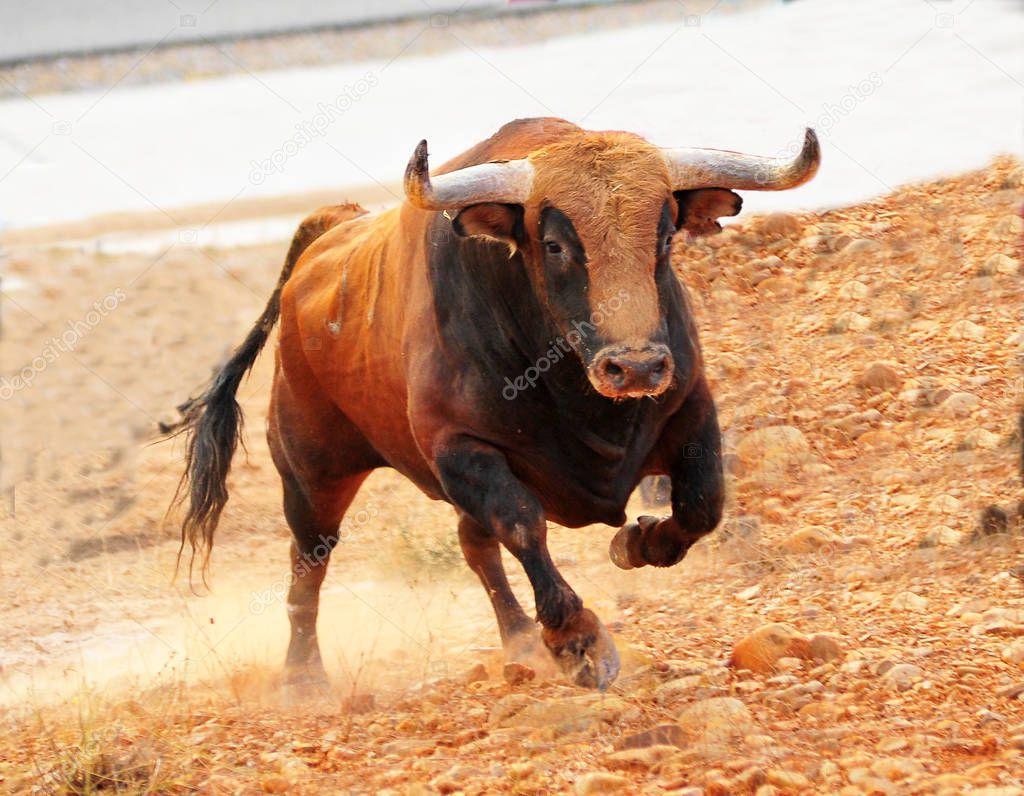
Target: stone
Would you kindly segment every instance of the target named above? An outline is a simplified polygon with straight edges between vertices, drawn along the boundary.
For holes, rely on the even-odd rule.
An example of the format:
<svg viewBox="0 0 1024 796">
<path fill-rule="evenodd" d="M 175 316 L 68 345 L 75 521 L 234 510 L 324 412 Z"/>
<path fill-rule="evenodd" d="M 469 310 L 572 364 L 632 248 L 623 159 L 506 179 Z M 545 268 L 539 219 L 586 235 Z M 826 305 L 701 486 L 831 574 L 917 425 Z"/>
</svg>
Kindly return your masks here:
<svg viewBox="0 0 1024 796">
<path fill-rule="evenodd" d="M 890 606 L 895 610 L 908 611 L 923 611 L 927 609 L 928 603 L 927 599 L 911 591 L 904 591 L 897 594 L 893 599 Z"/>
<path fill-rule="evenodd" d="M 676 745 L 654 745 L 645 747 L 621 750 L 606 756 L 605 761 L 608 768 L 615 770 L 627 770 L 637 768 L 651 768 L 678 754 L 680 750 Z"/>
<path fill-rule="evenodd" d="M 534 669 L 527 665 L 515 662 L 509 662 L 504 665 L 503 670 L 503 678 L 510 686 L 517 686 L 533 680 L 536 677 Z"/>
<path fill-rule="evenodd" d="M 863 299 L 869 296 L 870 290 L 866 284 L 857 280 L 850 280 L 842 285 L 837 292 L 836 297 L 847 300 L 858 300 Z"/>
<path fill-rule="evenodd" d="M 745 637 L 734 646 L 730 662 L 733 667 L 760 673 L 774 672 L 780 659 L 786 657 L 805 659 L 810 655 L 810 640 L 790 625 L 782 623 L 772 623 L 761 626 Z"/>
<path fill-rule="evenodd" d="M 1017 639 L 1007 646 L 1001 651 L 1001 658 L 1008 662 L 1019 666 L 1024 664 L 1024 639 Z"/>
<path fill-rule="evenodd" d="M 679 714 L 678 723 L 689 737 L 709 743 L 725 743 L 750 733 L 753 728 L 753 718 L 748 708 L 739 700 L 732 697 L 715 697 L 694 702 Z"/>
<path fill-rule="evenodd" d="M 604 772 L 590 772 L 579 776 L 576 780 L 574 789 L 577 796 L 591 796 L 599 794 L 623 792 L 630 788 L 631 781 L 622 776 Z"/>
<path fill-rule="evenodd" d="M 844 657 L 844 650 L 839 640 L 831 634 L 816 634 L 811 637 L 809 645 L 809 656 L 811 660 L 822 663 L 840 660 Z"/>
<path fill-rule="evenodd" d="M 850 332 L 855 332 L 864 331 L 870 328 L 871 324 L 870 318 L 852 311 L 848 311 L 839 315 L 829 328 L 829 331 L 835 334 Z"/>
<path fill-rule="evenodd" d="M 991 255 L 982 266 L 982 273 L 987 274 L 1015 275 L 1020 273 L 1020 263 L 1013 258 L 1001 253 Z"/>
<path fill-rule="evenodd" d="M 463 675 L 462 680 L 464 684 L 469 684 L 486 681 L 489 677 L 487 669 L 485 665 L 481 663 L 477 663 Z"/>
<path fill-rule="evenodd" d="M 882 248 L 882 244 L 876 240 L 862 238 L 860 239 L 855 239 L 844 247 L 842 250 L 843 255 L 851 256 L 852 255 L 859 255 L 871 252 L 877 251 Z"/>
<path fill-rule="evenodd" d="M 700 674 L 675 678 L 659 685 L 654 692 L 654 700 L 660 704 L 666 704 L 676 701 L 702 685 L 703 679 Z"/>
<path fill-rule="evenodd" d="M 882 675 L 882 679 L 889 688 L 898 691 L 905 691 L 910 689 L 913 685 L 915 680 L 922 678 L 925 672 L 920 667 L 913 664 L 902 663 L 893 665 Z"/>
<path fill-rule="evenodd" d="M 601 723 L 613 721 L 629 707 L 623 700 L 617 697 L 598 694 L 588 696 L 557 699 L 546 701 L 533 701 L 521 710 L 503 720 L 499 726 L 538 729 L 550 729 L 556 737 L 570 733 L 582 731 Z"/>
<path fill-rule="evenodd" d="M 795 239 L 800 237 L 803 226 L 797 217 L 791 214 L 783 212 L 774 212 L 765 216 L 761 224 L 761 231 L 765 236 L 773 238 L 786 238 Z"/>
<path fill-rule="evenodd" d="M 856 382 L 857 386 L 872 392 L 896 392 L 901 385 L 902 380 L 896 367 L 893 363 L 882 361 L 875 361 L 857 375 Z"/>
<path fill-rule="evenodd" d="M 919 547 L 924 548 L 943 546 L 952 546 L 962 544 L 964 538 L 963 534 L 943 525 L 939 525 L 932 528 L 924 535 L 918 544 Z"/>
<path fill-rule="evenodd" d="M 981 402 L 980 398 L 975 394 L 963 391 L 953 393 L 943 402 L 942 407 L 945 412 L 955 417 L 965 417 L 971 414 L 972 411 L 980 406 Z"/>
<path fill-rule="evenodd" d="M 870 770 L 876 775 L 892 781 L 899 781 L 911 778 L 923 772 L 923 767 L 916 761 L 904 758 L 882 758 L 871 763 Z"/>
<path fill-rule="evenodd" d="M 1001 443 L 1001 436 L 982 428 L 976 428 L 971 431 L 964 437 L 959 446 L 960 450 L 987 449 L 996 449 Z"/>
<path fill-rule="evenodd" d="M 830 552 L 841 548 L 844 543 L 843 539 L 828 529 L 821 526 L 812 526 L 795 531 L 782 541 L 781 546 L 786 552 L 796 555 L 815 553 L 823 551 Z"/>
<path fill-rule="evenodd" d="M 767 778 L 769 783 L 785 791 L 798 791 L 805 790 L 811 787 L 811 781 L 805 776 L 797 772 L 783 770 L 781 769 L 770 769 L 766 772 Z"/>
<path fill-rule="evenodd" d="M 950 328 L 949 335 L 953 340 L 980 341 L 984 339 L 986 332 L 985 328 L 969 320 L 964 319 L 954 323 Z"/>
<path fill-rule="evenodd" d="M 961 503 L 958 499 L 951 495 L 945 494 L 941 494 L 932 500 L 929 506 L 929 512 L 936 514 L 953 514 L 958 513 L 961 507 Z"/>
<path fill-rule="evenodd" d="M 760 470 L 771 472 L 782 472 L 794 465 L 799 465 L 810 459 L 810 447 L 803 433 L 793 426 L 778 425 L 761 428 L 750 432 L 740 439 L 736 447 L 736 452 L 747 471 Z"/>
<path fill-rule="evenodd" d="M 681 748 L 685 745 L 686 737 L 681 727 L 677 724 L 663 724 L 644 731 L 626 736 L 617 743 L 616 748 L 620 750 L 642 748 L 652 746 L 672 745 Z"/>
</svg>

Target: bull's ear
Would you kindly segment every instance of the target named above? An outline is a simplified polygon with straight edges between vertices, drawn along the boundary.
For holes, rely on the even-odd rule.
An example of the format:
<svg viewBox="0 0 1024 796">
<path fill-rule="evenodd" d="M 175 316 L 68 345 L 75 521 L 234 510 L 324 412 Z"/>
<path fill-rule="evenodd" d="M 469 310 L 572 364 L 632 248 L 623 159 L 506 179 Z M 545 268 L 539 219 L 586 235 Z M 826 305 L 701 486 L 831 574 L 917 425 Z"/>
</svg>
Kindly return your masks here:
<svg viewBox="0 0 1024 796">
<path fill-rule="evenodd" d="M 706 188 L 702 189 L 682 190 L 673 192 L 678 206 L 676 229 L 684 229 L 694 236 L 713 234 L 721 230 L 721 226 L 716 219 L 721 217 L 738 215 L 742 206 L 742 200 L 739 195 L 727 189 L 715 188 Z"/>
<path fill-rule="evenodd" d="M 453 230 L 460 236 L 482 236 L 494 239 L 514 247 L 516 243 L 517 229 L 522 226 L 523 208 L 519 205 L 492 203 L 482 203 L 469 206 L 458 212 L 452 219 Z"/>
</svg>

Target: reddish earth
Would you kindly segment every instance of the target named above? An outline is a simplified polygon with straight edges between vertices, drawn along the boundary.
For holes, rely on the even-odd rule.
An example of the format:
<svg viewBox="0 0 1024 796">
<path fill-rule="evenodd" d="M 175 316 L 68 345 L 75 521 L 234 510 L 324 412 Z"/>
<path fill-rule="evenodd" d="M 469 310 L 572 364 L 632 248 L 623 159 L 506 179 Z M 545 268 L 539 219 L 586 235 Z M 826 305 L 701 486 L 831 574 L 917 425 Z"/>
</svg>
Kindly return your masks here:
<svg viewBox="0 0 1024 796">
<path fill-rule="evenodd" d="M 28 363 L 77 320 L 77 339 L 0 405 L 8 492 L 0 537 L 0 573 L 7 597 L 0 607 L 0 789 L 11 792 L 422 793 L 1024 793 L 1024 585 L 1009 571 L 1021 561 L 1016 417 L 1022 402 L 1022 165 L 1004 158 L 982 172 L 899 190 L 875 202 L 815 215 L 750 217 L 716 237 L 677 246 L 676 263 L 691 292 L 722 418 L 730 471 L 728 520 L 673 570 L 620 572 L 606 559 L 613 528 L 555 529 L 552 549 L 565 575 L 614 630 L 626 665 L 608 694 L 587 693 L 543 672 L 503 671 L 496 629 L 480 588 L 461 562 L 450 508 L 426 500 L 394 473 L 376 473 L 354 504 L 326 586 L 320 629 L 336 691 L 309 705 L 284 705 L 277 680 L 287 632 L 280 592 L 288 563 L 277 481 L 261 433 L 269 379 L 267 356 L 243 389 L 250 450 L 231 473 L 232 500 L 221 524 L 208 596 L 191 596 L 183 579 L 171 584 L 177 541 L 173 520 L 162 521 L 181 466 L 180 444 L 153 444 L 154 428 L 248 329 L 277 278 L 284 245 L 216 252 L 174 247 L 158 259 L 25 247 L 13 249 L 6 273 L 23 284 L 5 298 L 0 359 Z M 979 512 L 991 503 L 1010 507 L 1005 533 L 977 534 Z M 106 297 L 111 305 L 93 325 L 87 314 Z M 515 589 L 528 598 L 524 577 L 513 567 Z"/>
</svg>

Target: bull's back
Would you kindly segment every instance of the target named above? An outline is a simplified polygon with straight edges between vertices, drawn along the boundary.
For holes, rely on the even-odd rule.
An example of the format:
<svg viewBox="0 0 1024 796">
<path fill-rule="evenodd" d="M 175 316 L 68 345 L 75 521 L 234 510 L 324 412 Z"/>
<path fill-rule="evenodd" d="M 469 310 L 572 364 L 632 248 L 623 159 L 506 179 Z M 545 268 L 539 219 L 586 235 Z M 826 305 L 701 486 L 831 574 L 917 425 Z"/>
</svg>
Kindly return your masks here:
<svg viewBox="0 0 1024 796">
<path fill-rule="evenodd" d="M 316 387 L 323 395 L 305 397 L 313 404 L 324 396 L 359 428 L 373 448 L 392 466 L 408 475 L 431 495 L 439 490 L 411 435 L 407 414 L 407 389 L 402 351 L 403 328 L 411 308 L 409 290 L 415 257 L 402 242 L 409 232 L 400 228 L 399 207 L 374 216 L 366 216 L 338 225 L 317 239 L 301 257 L 282 297 L 281 343 L 281 378 L 308 368 L 316 376 Z"/>
</svg>

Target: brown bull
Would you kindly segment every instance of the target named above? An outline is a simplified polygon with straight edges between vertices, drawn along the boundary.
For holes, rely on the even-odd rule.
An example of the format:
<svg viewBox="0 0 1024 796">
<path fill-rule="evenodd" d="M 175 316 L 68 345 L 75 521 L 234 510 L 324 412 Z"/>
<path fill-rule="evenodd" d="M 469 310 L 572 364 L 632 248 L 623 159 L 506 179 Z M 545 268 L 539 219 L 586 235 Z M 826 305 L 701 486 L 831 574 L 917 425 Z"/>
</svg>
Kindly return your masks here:
<svg viewBox="0 0 1024 796">
<path fill-rule="evenodd" d="M 374 216 L 350 206 L 323 209 L 305 221 L 296 234 L 277 288 L 257 324 L 205 393 L 185 406 L 183 426 L 190 434 L 180 496 L 189 500 L 182 537 L 208 558 L 214 530 L 227 498 L 226 479 L 242 420 L 234 395 L 280 314 L 280 333 L 268 428 L 271 452 L 283 483 L 285 515 L 293 534 L 287 665 L 293 680 L 324 678 L 315 631 L 319 591 L 343 515 L 364 479 L 376 467 L 393 466 L 428 495 L 455 506 L 462 551 L 492 600 L 503 642 L 512 655 L 539 630 L 510 590 L 499 555 L 501 544 L 521 563 L 532 584 L 542 642 L 576 683 L 604 689 L 618 674 L 618 656 L 607 631 L 557 571 L 546 547 L 548 519 L 574 528 L 597 522 L 623 527 L 627 498 L 645 474 L 668 474 L 672 489 L 672 516 L 659 520 L 647 516 L 621 528 L 611 543 L 611 558 L 619 567 L 672 566 L 720 520 L 723 497 L 719 426 L 704 371 L 694 318 L 670 263 L 672 235 L 679 228 L 699 235 L 719 228 L 716 218 L 738 213 L 741 199 L 729 189 L 775 190 L 794 187 L 814 175 L 820 156 L 812 131 L 795 159 L 771 159 L 714 150 L 661 150 L 631 133 L 586 131 L 558 119 L 517 120 L 429 176 L 425 141 L 418 146 L 405 174 L 406 203 Z"/>
</svg>

